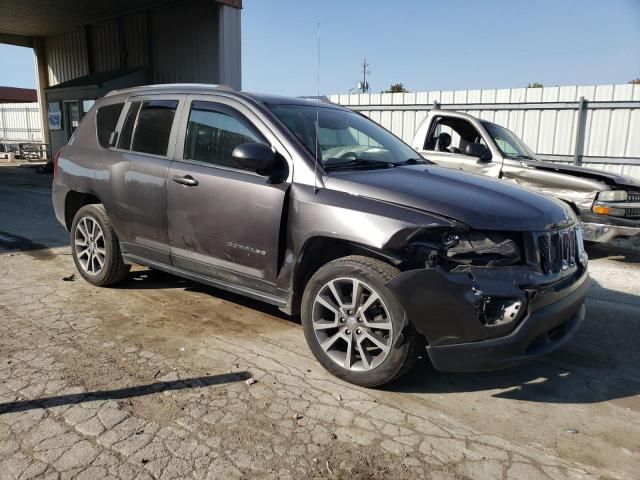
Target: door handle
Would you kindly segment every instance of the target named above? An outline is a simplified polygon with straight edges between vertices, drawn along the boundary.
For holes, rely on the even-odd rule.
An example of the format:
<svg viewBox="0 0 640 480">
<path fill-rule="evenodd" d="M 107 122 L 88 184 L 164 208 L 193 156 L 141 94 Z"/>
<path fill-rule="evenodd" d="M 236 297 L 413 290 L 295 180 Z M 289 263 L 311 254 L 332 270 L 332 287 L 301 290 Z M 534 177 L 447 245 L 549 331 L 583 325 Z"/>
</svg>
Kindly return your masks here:
<svg viewBox="0 0 640 480">
<path fill-rule="evenodd" d="M 173 181 L 179 184 L 187 186 L 197 186 L 199 182 L 189 175 L 185 175 L 187 176 L 175 176 L 173 177 Z"/>
</svg>

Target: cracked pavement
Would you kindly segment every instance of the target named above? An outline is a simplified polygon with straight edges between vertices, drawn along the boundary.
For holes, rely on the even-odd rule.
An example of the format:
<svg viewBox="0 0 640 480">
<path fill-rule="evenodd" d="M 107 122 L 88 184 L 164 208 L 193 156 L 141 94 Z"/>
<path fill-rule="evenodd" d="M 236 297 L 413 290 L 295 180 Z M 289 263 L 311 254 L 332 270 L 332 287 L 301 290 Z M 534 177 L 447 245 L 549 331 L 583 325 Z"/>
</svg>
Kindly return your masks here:
<svg viewBox="0 0 640 480">
<path fill-rule="evenodd" d="M 382 390 L 366 390 L 337 380 L 322 369 L 306 347 L 300 325 L 270 306 L 137 266 L 123 285 L 106 289 L 95 288 L 76 275 L 72 281 L 63 280 L 75 271 L 64 229 L 56 223 L 50 206 L 49 176 L 38 176 L 31 169 L 0 168 L 0 479 L 266 478 L 326 478 L 549 479 L 634 478 L 640 470 L 640 272 L 638 252 L 599 247 L 590 250 L 594 282 L 588 302 L 588 318 L 582 331 L 561 350 L 538 361 L 501 372 L 474 374 L 444 374 L 434 371 L 424 358 L 405 378 Z"/>
</svg>

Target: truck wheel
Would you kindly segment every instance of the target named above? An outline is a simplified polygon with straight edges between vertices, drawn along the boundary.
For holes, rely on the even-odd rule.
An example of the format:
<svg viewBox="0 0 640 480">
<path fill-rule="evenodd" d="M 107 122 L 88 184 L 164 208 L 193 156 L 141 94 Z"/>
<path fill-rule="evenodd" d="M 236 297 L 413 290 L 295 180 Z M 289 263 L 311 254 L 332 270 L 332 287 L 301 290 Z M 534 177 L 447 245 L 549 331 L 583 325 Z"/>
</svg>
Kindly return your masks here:
<svg viewBox="0 0 640 480">
<path fill-rule="evenodd" d="M 94 285 L 105 286 L 116 283 L 124 279 L 130 270 L 130 266 L 125 264 L 122 257 L 118 240 L 103 206 L 99 204 L 90 204 L 79 209 L 74 218 L 70 231 L 70 238 L 73 258 L 77 268 L 85 280 Z"/>
<path fill-rule="evenodd" d="M 408 370 L 417 357 L 421 339 L 409 321 L 405 311 L 384 284 L 400 272 L 396 268 L 378 260 L 361 256 L 348 256 L 327 263 L 312 276 L 307 285 L 302 299 L 301 314 L 305 337 L 312 352 L 319 362 L 332 374 L 350 383 L 368 387 L 377 387 L 393 381 Z"/>
</svg>

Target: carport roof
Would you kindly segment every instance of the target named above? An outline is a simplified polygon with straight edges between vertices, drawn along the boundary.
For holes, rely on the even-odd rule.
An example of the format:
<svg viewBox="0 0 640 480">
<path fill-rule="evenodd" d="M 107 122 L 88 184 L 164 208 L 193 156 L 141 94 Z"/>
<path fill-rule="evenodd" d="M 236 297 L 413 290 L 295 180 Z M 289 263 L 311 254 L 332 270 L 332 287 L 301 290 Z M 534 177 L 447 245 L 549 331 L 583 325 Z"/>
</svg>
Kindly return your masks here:
<svg viewBox="0 0 640 480">
<path fill-rule="evenodd" d="M 100 0 L 96 1 L 76 0 L 2 0 L 0 11 L 0 42 L 5 43 L 25 44 L 25 37 L 44 37 L 71 30 L 79 26 L 114 17 L 130 12 L 168 3 L 168 0 Z M 211 0 L 238 8 L 242 8 L 242 0 Z"/>
</svg>

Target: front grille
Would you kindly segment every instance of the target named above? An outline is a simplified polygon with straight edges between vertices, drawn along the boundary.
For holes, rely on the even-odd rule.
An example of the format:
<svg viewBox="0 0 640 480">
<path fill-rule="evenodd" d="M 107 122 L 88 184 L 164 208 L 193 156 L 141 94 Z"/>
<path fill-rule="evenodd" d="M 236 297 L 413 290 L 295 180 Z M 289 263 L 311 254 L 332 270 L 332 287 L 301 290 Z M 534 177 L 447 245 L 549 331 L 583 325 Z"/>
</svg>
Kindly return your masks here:
<svg viewBox="0 0 640 480">
<path fill-rule="evenodd" d="M 625 216 L 628 217 L 639 217 L 640 215 L 640 208 L 626 208 L 625 211 Z"/>
<path fill-rule="evenodd" d="M 627 202 L 640 202 L 640 192 L 628 192 Z"/>
<path fill-rule="evenodd" d="M 541 234 L 538 238 L 538 247 L 540 259 L 540 266 L 544 274 L 555 273 L 566 270 L 575 266 L 578 255 L 578 243 L 576 231 L 576 227 Z"/>
</svg>

